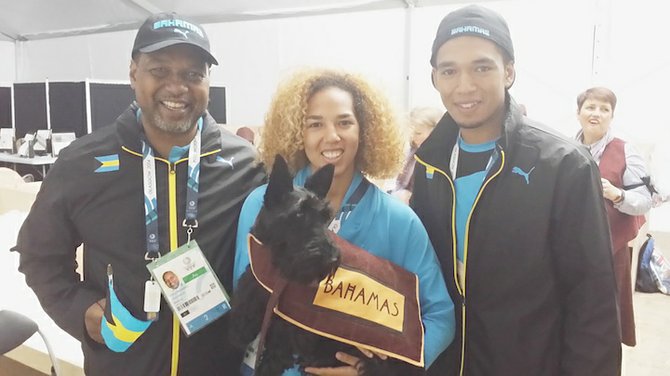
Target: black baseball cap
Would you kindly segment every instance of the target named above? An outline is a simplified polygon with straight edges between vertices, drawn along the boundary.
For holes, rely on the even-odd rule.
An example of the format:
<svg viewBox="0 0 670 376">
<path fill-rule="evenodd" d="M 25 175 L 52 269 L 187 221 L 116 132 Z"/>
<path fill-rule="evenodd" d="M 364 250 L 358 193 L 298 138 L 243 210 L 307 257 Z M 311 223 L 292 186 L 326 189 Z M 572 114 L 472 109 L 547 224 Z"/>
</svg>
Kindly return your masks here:
<svg viewBox="0 0 670 376">
<path fill-rule="evenodd" d="M 446 15 L 441 22 L 439 26 L 432 46 L 431 65 L 436 68 L 436 56 L 440 47 L 449 40 L 461 36 L 469 35 L 479 37 L 490 40 L 500 46 L 505 53 L 514 61 L 514 50 L 508 26 L 506 22 L 502 16 L 493 10 L 477 5 L 470 5 L 454 11 Z"/>
<path fill-rule="evenodd" d="M 209 40 L 202 26 L 173 12 L 171 13 L 158 13 L 153 15 L 146 19 L 139 29 L 134 42 L 132 53 L 133 55 L 138 52 L 143 53 L 151 53 L 170 46 L 178 44 L 189 44 L 200 48 L 203 52 L 207 60 L 211 64 L 218 65 L 216 58 L 211 54 Z"/>
</svg>

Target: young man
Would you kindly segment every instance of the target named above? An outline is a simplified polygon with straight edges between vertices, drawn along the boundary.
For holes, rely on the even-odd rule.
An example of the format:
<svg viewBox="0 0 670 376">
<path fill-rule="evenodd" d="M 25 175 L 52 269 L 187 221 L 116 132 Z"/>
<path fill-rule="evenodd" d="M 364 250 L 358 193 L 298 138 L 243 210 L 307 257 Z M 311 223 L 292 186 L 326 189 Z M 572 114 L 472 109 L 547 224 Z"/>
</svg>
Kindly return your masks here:
<svg viewBox="0 0 670 376">
<path fill-rule="evenodd" d="M 433 44 L 431 61 L 433 81 L 448 112 L 416 153 L 415 186 L 411 204 L 425 225 L 440 260 L 451 297 L 456 302 L 457 338 L 429 371 L 436 375 L 616 375 L 620 369 L 620 345 L 610 240 L 597 167 L 586 150 L 522 115 L 521 110 L 507 92 L 515 80 L 514 51 L 507 24 L 500 15 L 488 9 L 473 5 L 452 12 L 441 21 Z"/>
<path fill-rule="evenodd" d="M 219 128 L 207 111 L 210 66 L 218 63 L 210 52 L 209 41 L 202 27 L 175 14 L 160 13 L 149 17 L 138 31 L 133 48 L 129 76 L 137 99 L 114 123 L 78 140 L 62 151 L 43 183 L 36 201 L 20 232 L 15 250 L 21 254 L 19 267 L 47 313 L 66 331 L 82 342 L 85 373 L 94 375 L 222 375 L 239 368 L 240 356 L 225 344 L 226 317 L 203 316 L 208 325 L 188 337 L 180 332 L 179 321 L 189 314 L 173 315 L 146 267 L 149 262 L 186 244 L 198 246 L 214 273 L 189 274 L 183 290 L 199 276 L 216 274 L 227 291 L 231 291 L 236 226 L 240 208 L 247 194 L 264 180 L 264 173 L 254 164 L 255 152 L 247 142 Z M 83 282 L 76 273 L 75 250 L 84 244 Z M 200 255 L 191 253 L 177 268 L 193 266 Z M 209 291 L 221 292 L 214 283 Z"/>
</svg>

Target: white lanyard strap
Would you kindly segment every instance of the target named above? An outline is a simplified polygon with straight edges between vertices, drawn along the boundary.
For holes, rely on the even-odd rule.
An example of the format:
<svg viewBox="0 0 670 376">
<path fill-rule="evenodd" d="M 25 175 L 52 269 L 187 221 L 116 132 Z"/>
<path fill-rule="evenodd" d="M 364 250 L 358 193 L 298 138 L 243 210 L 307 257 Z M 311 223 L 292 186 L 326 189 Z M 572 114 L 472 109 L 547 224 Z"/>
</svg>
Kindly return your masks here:
<svg viewBox="0 0 670 376">
<path fill-rule="evenodd" d="M 159 248 L 158 213 L 155 167 L 155 157 L 152 149 L 146 141 L 142 139 L 143 169 L 143 185 L 144 189 L 146 238 L 147 250 L 145 256 L 145 260 L 153 260 L 161 256 Z M 203 121 L 202 117 L 198 119 L 196 134 L 189 146 L 188 175 L 186 202 L 186 213 L 183 225 L 188 228 L 187 232 L 189 242 L 193 229 L 198 227 L 197 217 L 200 161 L 201 137 L 201 130 Z"/>
<path fill-rule="evenodd" d="M 202 117 L 198 121 L 198 128 L 195 136 L 191 143 L 189 150 L 188 171 L 188 176 L 186 198 L 185 218 L 182 225 L 187 228 L 188 242 L 190 242 L 193 229 L 198 227 L 197 215 L 198 207 L 199 178 L 200 168 L 201 131 L 203 121 Z"/>
<path fill-rule="evenodd" d="M 449 167 L 452 178 L 455 180 L 456 178 L 460 149 L 459 143 L 463 142 L 460 133 L 452 150 Z M 487 163 L 485 171 L 485 176 L 488 176 L 490 170 L 498 157 L 498 152 L 495 146 Z"/>
</svg>

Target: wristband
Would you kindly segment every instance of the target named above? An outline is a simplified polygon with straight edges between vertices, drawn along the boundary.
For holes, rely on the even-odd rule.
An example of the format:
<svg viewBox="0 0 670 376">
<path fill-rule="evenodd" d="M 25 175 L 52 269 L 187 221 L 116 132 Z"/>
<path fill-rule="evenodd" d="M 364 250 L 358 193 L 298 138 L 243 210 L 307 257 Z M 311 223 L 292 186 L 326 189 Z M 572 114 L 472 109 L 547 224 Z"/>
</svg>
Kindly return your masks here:
<svg viewBox="0 0 670 376">
<path fill-rule="evenodd" d="M 620 190 L 620 195 L 614 200 L 613 201 L 614 204 L 618 204 L 622 202 L 625 198 L 625 190 L 621 189 Z"/>
</svg>

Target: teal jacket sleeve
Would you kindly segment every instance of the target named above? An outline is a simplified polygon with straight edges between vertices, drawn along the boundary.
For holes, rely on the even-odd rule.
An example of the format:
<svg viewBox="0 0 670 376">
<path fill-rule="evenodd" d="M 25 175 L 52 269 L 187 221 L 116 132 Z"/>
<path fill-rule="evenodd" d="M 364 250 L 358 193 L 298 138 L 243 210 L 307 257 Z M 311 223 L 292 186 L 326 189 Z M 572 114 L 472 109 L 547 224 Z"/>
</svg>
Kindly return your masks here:
<svg viewBox="0 0 670 376">
<path fill-rule="evenodd" d="M 446 285 L 437 256 L 423 224 L 415 213 L 407 206 L 379 191 L 376 209 L 374 215 L 370 214 L 367 219 L 366 231 L 361 231 L 367 239 L 372 252 L 397 264 L 418 276 L 419 282 L 419 295 L 422 319 L 424 326 L 424 360 L 426 370 L 436 359 L 453 341 L 455 333 L 455 325 L 454 306 L 447 289 Z M 370 207 L 375 208 L 374 200 L 370 200 Z M 367 211 L 361 211 L 362 216 Z"/>
<path fill-rule="evenodd" d="M 246 270 L 249 263 L 247 237 L 263 204 L 264 195 L 267 185 L 263 185 L 255 189 L 246 199 L 242 207 L 239 219 L 236 240 L 235 256 L 233 268 L 233 289 L 235 289 L 238 281 L 241 276 Z"/>
<path fill-rule="evenodd" d="M 453 340 L 455 333 L 455 320 L 453 303 L 448 293 L 444 279 L 435 252 L 426 232 L 418 217 L 413 214 L 405 231 L 392 231 L 390 236 L 395 238 L 390 244 L 403 244 L 404 261 L 402 266 L 417 275 L 419 279 L 419 290 L 421 309 L 425 332 L 424 341 L 424 357 L 426 370 L 433 363 L 440 353 L 442 353 Z"/>
</svg>

